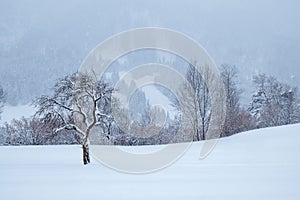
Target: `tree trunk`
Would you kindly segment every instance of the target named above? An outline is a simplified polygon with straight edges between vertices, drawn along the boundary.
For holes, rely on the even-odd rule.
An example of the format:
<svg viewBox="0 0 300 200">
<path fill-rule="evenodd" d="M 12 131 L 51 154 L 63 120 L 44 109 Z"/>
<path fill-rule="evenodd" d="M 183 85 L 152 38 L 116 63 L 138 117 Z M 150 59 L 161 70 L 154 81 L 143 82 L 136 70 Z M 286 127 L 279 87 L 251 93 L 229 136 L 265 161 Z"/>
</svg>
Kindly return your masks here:
<svg viewBox="0 0 300 200">
<path fill-rule="evenodd" d="M 200 137 L 198 128 L 196 128 L 196 131 L 197 141 L 200 141 L 202 139 Z"/>
<path fill-rule="evenodd" d="M 83 161 L 84 165 L 91 163 L 90 162 L 89 147 L 88 143 L 84 143 L 82 146 L 83 152 Z"/>
</svg>

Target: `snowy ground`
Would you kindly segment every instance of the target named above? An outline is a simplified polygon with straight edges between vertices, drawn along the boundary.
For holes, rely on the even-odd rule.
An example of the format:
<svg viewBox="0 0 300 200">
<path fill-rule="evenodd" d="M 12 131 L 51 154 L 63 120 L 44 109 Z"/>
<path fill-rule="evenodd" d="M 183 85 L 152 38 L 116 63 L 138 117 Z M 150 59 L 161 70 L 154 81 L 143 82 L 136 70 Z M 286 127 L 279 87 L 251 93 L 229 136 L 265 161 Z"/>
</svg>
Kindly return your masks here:
<svg viewBox="0 0 300 200">
<path fill-rule="evenodd" d="M 273 200 L 278 199 L 300 199 L 300 192 L 299 188 L 300 182 L 300 125 L 294 125 L 283 127 L 264 129 L 240 134 L 227 138 L 221 139 L 211 154 L 205 160 L 198 160 L 201 144 L 195 142 L 182 158 L 168 168 L 151 174 L 136 175 L 121 173 L 108 168 L 93 160 L 91 165 L 83 166 L 81 162 L 81 148 L 77 146 L 0 147 L 0 198 L 4 200 L 13 199 L 47 200 L 62 199 L 85 199 L 89 200 L 94 199 L 182 199 L 219 199 L 223 200 L 242 199 L 269 199 Z"/>
</svg>

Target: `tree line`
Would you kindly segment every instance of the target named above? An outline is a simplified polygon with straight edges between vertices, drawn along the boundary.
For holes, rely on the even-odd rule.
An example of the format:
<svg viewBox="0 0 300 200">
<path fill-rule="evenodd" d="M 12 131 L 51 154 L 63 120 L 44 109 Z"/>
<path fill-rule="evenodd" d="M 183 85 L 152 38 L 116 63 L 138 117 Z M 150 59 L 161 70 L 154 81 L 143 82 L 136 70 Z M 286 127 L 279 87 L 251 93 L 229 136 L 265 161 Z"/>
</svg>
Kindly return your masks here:
<svg viewBox="0 0 300 200">
<path fill-rule="evenodd" d="M 225 122 L 220 134 L 221 137 L 229 136 L 238 133 L 254 129 L 291 124 L 300 123 L 300 98 L 298 88 L 281 82 L 273 76 L 268 76 L 265 74 L 258 74 L 253 77 L 253 83 L 255 90 L 251 97 L 251 100 L 248 107 L 241 106 L 241 97 L 242 91 L 239 87 L 237 80 L 238 76 L 238 69 L 233 65 L 223 64 L 220 69 L 227 98 L 226 99 L 226 113 Z M 192 107 L 189 114 L 193 115 L 195 136 L 194 140 L 205 140 L 211 115 L 210 92 L 206 86 L 205 79 L 211 78 L 210 72 L 208 71 L 201 75 L 190 63 L 186 77 L 187 81 L 192 87 L 196 97 L 193 102 L 189 99 L 183 99 L 185 105 L 192 102 Z M 194 106 L 197 105 L 198 109 Z"/>
<path fill-rule="evenodd" d="M 205 80 L 210 78 L 211 72 L 208 70 L 201 74 L 190 63 L 186 75 L 186 83 L 182 85 L 182 90 L 187 90 L 186 84 L 192 87 L 193 98 L 183 97 L 178 100 L 173 98 L 174 107 L 185 106 L 194 126 L 188 131 L 193 133 L 192 138 L 184 135 L 178 140 L 173 140 L 180 126 L 180 115 L 172 119 L 167 115 L 164 128 L 162 128 L 151 122 L 149 116 L 143 114 L 141 120 L 128 121 L 128 117 L 124 116 L 122 123 L 126 130 L 121 129 L 116 122 L 112 113 L 112 103 L 117 104 L 118 101 L 112 101 L 112 95 L 114 88 L 103 80 L 98 81 L 91 75 L 75 73 L 59 79 L 53 87 L 51 95 L 44 95 L 34 100 L 33 105 L 37 108 L 34 117 L 18 119 L 6 124 L 0 128 L 0 145 L 35 145 L 58 144 L 82 144 L 84 165 L 89 163 L 89 145 L 91 141 L 100 144 L 131 145 L 164 144 L 172 142 L 182 142 L 189 140 L 199 141 L 207 139 L 207 131 L 210 124 L 211 112 L 211 95 L 213 91 L 208 90 Z M 229 136 L 241 132 L 253 129 L 297 123 L 300 123 L 300 100 L 298 88 L 280 82 L 274 77 L 260 74 L 253 77 L 253 82 L 255 89 L 248 107 L 241 107 L 241 90 L 237 82 L 238 74 L 237 68 L 233 65 L 223 64 L 220 69 L 226 95 L 226 116 L 224 125 L 220 131 L 220 137 Z M 141 132 L 160 132 L 147 138 L 142 138 L 130 134 L 130 131 L 137 130 Z M 0 115 L 4 104 L 6 95 L 0 86 Z M 164 116 L 162 110 L 156 108 L 152 116 Z M 149 102 L 139 104 L 150 109 Z M 138 96 L 144 97 L 142 93 L 138 93 Z M 181 95 L 180 90 L 177 96 Z"/>
</svg>

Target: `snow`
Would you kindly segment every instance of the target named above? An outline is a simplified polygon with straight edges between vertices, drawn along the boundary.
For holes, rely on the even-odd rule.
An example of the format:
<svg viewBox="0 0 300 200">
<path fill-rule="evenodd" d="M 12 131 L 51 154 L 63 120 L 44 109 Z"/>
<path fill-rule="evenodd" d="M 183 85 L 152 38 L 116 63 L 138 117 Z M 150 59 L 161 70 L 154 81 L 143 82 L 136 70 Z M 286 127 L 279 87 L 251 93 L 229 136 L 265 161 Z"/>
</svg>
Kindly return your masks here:
<svg viewBox="0 0 300 200">
<path fill-rule="evenodd" d="M 3 112 L 1 115 L 0 125 L 2 125 L 6 122 L 10 123 L 12 119 L 20 119 L 23 117 L 30 117 L 35 114 L 35 109 L 33 106 L 29 105 L 21 105 L 15 106 L 7 105 L 3 107 Z"/>
<path fill-rule="evenodd" d="M 153 173 L 137 175 L 119 172 L 106 167 L 93 159 L 91 165 L 83 166 L 81 162 L 81 146 L 36 146 L 14 147 L 0 147 L 0 198 L 5 200 L 14 199 L 28 199 L 32 200 L 39 199 L 47 200 L 60 199 L 90 199 L 142 199 L 146 200 L 159 199 L 220 199 L 224 200 L 241 199 L 273 199 L 300 199 L 300 186 L 300 133 L 300 124 L 257 130 L 238 134 L 231 137 L 220 139 L 211 154 L 203 160 L 198 160 L 202 142 L 194 143 L 188 151 L 177 162 L 166 168 Z M 150 147 L 125 147 L 138 152 Z M 153 146 L 149 149 L 161 148 L 161 146 Z"/>
<path fill-rule="evenodd" d="M 174 119 L 176 114 L 177 114 L 176 109 L 170 104 L 172 104 L 170 100 L 167 96 L 166 96 L 153 85 L 147 85 L 141 88 L 144 91 L 147 98 L 152 106 L 155 105 L 159 106 L 163 109 L 164 109 L 166 113 L 169 113 L 170 118 L 173 119 Z"/>
</svg>

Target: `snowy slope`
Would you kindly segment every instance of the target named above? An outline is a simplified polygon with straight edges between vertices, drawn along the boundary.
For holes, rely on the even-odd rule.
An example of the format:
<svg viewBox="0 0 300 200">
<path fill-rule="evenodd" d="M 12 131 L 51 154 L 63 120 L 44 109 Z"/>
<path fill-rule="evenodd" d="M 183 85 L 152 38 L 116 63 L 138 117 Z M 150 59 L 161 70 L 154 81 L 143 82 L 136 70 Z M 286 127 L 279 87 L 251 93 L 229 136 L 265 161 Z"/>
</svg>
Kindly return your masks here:
<svg viewBox="0 0 300 200">
<path fill-rule="evenodd" d="M 167 168 L 154 173 L 139 175 L 128 174 L 117 172 L 102 165 L 93 160 L 91 165 L 85 166 L 81 165 L 81 151 L 80 146 L 0 147 L 0 198 L 5 200 L 12 199 L 52 199 L 90 199 L 198 199 L 220 199 L 224 200 L 241 199 L 272 199 L 300 199 L 300 192 L 299 188 L 300 182 L 300 124 L 288 126 L 257 130 L 240 134 L 220 140 L 211 154 L 204 160 L 198 160 L 199 153 L 202 143 L 194 143 L 184 156 L 174 164 Z M 133 151 L 142 151 L 144 147 L 134 147 Z"/>
<path fill-rule="evenodd" d="M 29 105 L 21 105 L 15 106 L 8 105 L 4 106 L 2 115 L 0 121 L 0 125 L 2 125 L 6 122 L 11 122 L 11 120 L 16 119 L 20 119 L 23 117 L 29 117 L 33 116 L 35 112 L 35 108 L 33 106 Z"/>
</svg>

